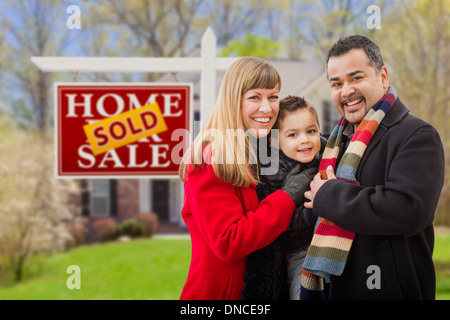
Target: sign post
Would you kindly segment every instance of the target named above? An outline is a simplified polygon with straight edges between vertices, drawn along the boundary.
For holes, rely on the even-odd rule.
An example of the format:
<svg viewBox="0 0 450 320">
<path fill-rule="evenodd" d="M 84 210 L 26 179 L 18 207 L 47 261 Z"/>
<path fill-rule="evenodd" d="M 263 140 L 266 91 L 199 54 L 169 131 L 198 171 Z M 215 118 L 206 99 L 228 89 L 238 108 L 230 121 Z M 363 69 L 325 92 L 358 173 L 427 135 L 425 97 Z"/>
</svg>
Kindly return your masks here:
<svg viewBox="0 0 450 320">
<path fill-rule="evenodd" d="M 214 107 L 216 96 L 216 71 L 221 70 L 227 70 L 232 63 L 236 61 L 239 57 L 216 57 L 216 38 L 211 28 L 207 28 L 201 40 L 201 56 L 197 58 L 184 58 L 172 57 L 168 58 L 142 57 L 31 57 L 31 61 L 41 70 L 45 72 L 112 72 L 131 73 L 154 72 L 199 72 L 201 76 L 200 99 L 200 116 L 202 121 L 206 122 L 212 113 Z"/>
<path fill-rule="evenodd" d="M 85 133 L 78 132 L 78 127 L 92 121 L 114 116 L 118 116 L 117 110 L 129 111 L 133 108 L 145 106 L 148 99 L 140 95 L 139 102 L 135 101 L 137 93 L 129 92 L 130 96 L 106 89 L 104 84 L 96 84 L 105 89 L 104 94 L 99 96 L 100 91 L 70 92 L 63 91 L 63 84 L 55 84 L 55 91 L 59 87 L 62 91 L 55 94 L 55 106 L 59 103 L 61 108 L 67 108 L 55 122 L 55 128 L 62 124 L 56 133 L 57 150 L 67 149 L 66 145 L 70 145 L 72 149 L 70 156 L 61 151 L 60 157 L 68 157 L 67 164 L 65 159 L 57 159 L 57 177 L 84 178 L 114 178 L 158 176 L 162 178 L 175 176 L 175 166 L 170 165 L 166 168 L 162 168 L 168 152 L 180 150 L 180 144 L 167 148 L 168 139 L 166 135 L 173 134 L 175 130 L 179 129 L 172 138 L 182 140 L 182 130 L 191 129 L 187 124 L 179 125 L 174 123 L 177 117 L 180 122 L 187 121 L 191 124 L 193 119 L 190 115 L 193 111 L 192 98 L 187 98 L 190 109 L 184 113 L 185 118 L 174 116 L 170 101 L 165 101 L 162 91 L 157 99 L 160 108 L 166 108 L 162 114 L 167 123 L 168 128 L 166 133 L 160 133 L 144 138 L 153 143 L 149 156 L 147 164 L 141 159 L 140 142 L 126 145 L 117 149 L 111 149 L 95 156 L 89 148 L 88 140 Z M 216 57 L 216 39 L 212 29 L 208 27 L 202 38 L 201 45 L 201 56 L 197 58 L 184 58 L 172 57 L 168 58 L 122 57 L 32 57 L 31 61 L 41 70 L 45 72 L 71 72 L 77 74 L 81 72 L 124 72 L 128 73 L 157 72 L 199 72 L 201 76 L 200 97 L 200 118 L 204 123 L 210 118 L 216 100 L 216 70 L 226 70 L 239 58 Z M 77 140 L 83 137 L 84 141 L 72 142 L 71 138 L 75 138 L 74 134 L 64 128 L 73 125 L 77 127 Z M 112 137 L 121 135 L 120 124 L 115 124 Z M 189 95 L 193 96 L 192 85 L 185 84 L 189 87 Z M 140 129 L 126 124 L 129 134 L 131 129 Z M 106 101 L 113 106 L 111 111 L 106 106 Z M 78 84 L 72 84 L 72 91 L 77 86 L 81 88 Z M 106 134 L 102 130 L 97 128 L 99 134 Z M 78 154 L 72 153 L 78 147 Z M 123 149 L 128 154 L 122 154 Z M 126 168 L 126 172 L 119 170 Z M 93 86 L 93 83 L 84 85 Z M 141 169 L 146 166 L 146 170 Z"/>
</svg>

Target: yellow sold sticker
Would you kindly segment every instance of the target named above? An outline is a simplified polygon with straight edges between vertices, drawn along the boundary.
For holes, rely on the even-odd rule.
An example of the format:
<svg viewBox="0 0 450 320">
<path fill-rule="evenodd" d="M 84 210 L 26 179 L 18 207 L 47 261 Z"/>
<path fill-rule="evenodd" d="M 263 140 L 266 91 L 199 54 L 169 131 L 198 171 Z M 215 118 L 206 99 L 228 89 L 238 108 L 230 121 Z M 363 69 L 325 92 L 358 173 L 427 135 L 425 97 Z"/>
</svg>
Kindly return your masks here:
<svg viewBox="0 0 450 320">
<path fill-rule="evenodd" d="M 101 154 L 109 150 L 123 146 L 154 134 L 163 132 L 168 129 L 161 112 L 158 103 L 154 103 L 119 114 L 119 115 L 97 121 L 83 126 L 84 131 L 90 144 L 94 155 Z"/>
</svg>

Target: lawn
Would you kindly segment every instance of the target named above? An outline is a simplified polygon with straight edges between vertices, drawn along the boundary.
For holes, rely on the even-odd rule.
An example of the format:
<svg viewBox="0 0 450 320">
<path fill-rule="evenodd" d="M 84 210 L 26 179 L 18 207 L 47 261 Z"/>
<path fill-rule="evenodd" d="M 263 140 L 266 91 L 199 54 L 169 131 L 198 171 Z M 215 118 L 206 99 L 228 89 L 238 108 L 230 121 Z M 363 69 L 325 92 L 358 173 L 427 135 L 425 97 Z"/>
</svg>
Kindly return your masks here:
<svg viewBox="0 0 450 320">
<path fill-rule="evenodd" d="M 88 299 L 179 299 L 180 294 L 187 275 L 191 251 L 190 238 L 176 239 L 152 238 L 154 239 L 140 239 L 125 243 L 112 243 L 83 246 L 64 253 L 56 254 L 44 259 L 30 260 L 27 272 L 26 278 L 23 282 L 7 288 L 0 288 L 0 299 Z M 69 265 L 75 265 L 79 266 L 81 273 L 80 277 L 81 289 L 68 289 L 66 283 L 71 274 L 66 273 Z"/>
<path fill-rule="evenodd" d="M 450 300 L 450 233 L 448 230 L 445 232 L 440 232 L 436 234 L 435 246 L 434 253 L 434 260 L 437 277 L 436 299 L 441 300 Z"/>
<path fill-rule="evenodd" d="M 24 282 L 8 287 L 0 287 L 0 299 L 50 299 L 87 299 L 153 299 L 162 300 L 179 298 L 188 271 L 191 247 L 189 238 L 173 239 L 167 238 L 138 239 L 127 243 L 112 243 L 83 246 L 64 253 L 57 254 L 45 258 L 31 259 L 26 271 Z M 435 252 L 434 257 L 437 274 L 437 300 L 450 300 L 450 232 L 438 232 L 436 236 Z M 81 289 L 68 289 L 66 283 L 71 274 L 65 273 L 69 265 L 78 265 L 81 271 Z"/>
</svg>

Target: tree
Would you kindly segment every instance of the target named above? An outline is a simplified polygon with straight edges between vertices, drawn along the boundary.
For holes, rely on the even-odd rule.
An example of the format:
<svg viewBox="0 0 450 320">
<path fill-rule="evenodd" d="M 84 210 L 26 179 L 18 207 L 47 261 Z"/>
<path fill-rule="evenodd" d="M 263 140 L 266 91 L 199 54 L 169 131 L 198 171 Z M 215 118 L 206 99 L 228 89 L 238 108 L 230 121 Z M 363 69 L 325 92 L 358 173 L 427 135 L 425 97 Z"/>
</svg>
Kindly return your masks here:
<svg viewBox="0 0 450 320">
<path fill-rule="evenodd" d="M 367 8 L 374 1 L 346 0 L 293 1 L 289 1 L 290 6 L 286 20 L 288 33 L 285 39 L 285 45 L 287 53 L 289 59 L 303 59 L 317 63 L 322 67 L 324 64 L 327 53 L 332 44 L 340 38 L 352 34 L 356 33 L 367 35 L 371 32 L 366 28 Z M 383 9 L 385 6 L 385 1 L 380 1 L 379 4 Z"/>
<path fill-rule="evenodd" d="M 219 54 L 221 56 L 235 56 L 239 57 L 246 56 L 255 56 L 260 57 L 266 59 L 275 59 L 280 58 L 283 48 L 280 44 L 267 38 L 262 37 L 254 34 L 247 33 L 243 38 L 235 39 L 230 41 L 227 46 L 223 47 Z"/>
<path fill-rule="evenodd" d="M 121 36 L 116 39 L 122 54 L 138 56 L 170 57 L 179 55 L 185 53 L 187 44 L 192 31 L 193 21 L 196 16 L 197 10 L 204 0 L 186 0 L 188 1 L 176 0 L 159 1 L 151 0 L 131 0 L 126 2 L 110 0 L 108 1 L 94 1 L 89 4 L 87 19 L 91 25 L 100 25 L 107 26 L 111 37 Z M 120 26 L 116 29 L 114 26 Z"/>
<path fill-rule="evenodd" d="M 163 57 L 186 56 L 199 45 L 201 38 L 208 26 L 211 26 L 215 33 L 219 47 L 226 46 L 231 41 L 266 25 L 265 20 L 275 11 L 279 13 L 281 7 L 286 8 L 286 0 L 247 0 L 243 1 L 225 0 L 169 0 L 165 1 L 151 0 L 133 0 L 125 2 L 116 0 L 102 1 L 91 1 L 87 7 L 87 23 L 90 29 L 97 25 L 99 33 L 104 33 L 107 28 L 111 41 L 107 42 L 110 48 L 115 47 L 119 53 L 128 56 L 146 56 Z M 271 19 L 271 26 L 272 34 L 276 34 L 275 30 L 280 29 L 279 25 Z"/>
<path fill-rule="evenodd" d="M 443 0 L 428 1 L 420 0 L 413 1 L 401 1 L 400 6 L 383 20 L 383 24 L 389 26 L 389 32 L 385 32 L 373 33 L 381 48 L 385 62 L 390 72 L 390 81 L 397 89 L 401 98 L 410 109 L 412 113 L 433 125 L 439 131 L 444 147 L 444 152 L 446 156 L 446 168 L 450 168 L 450 110 L 449 106 L 450 66 L 450 23 L 448 18 L 450 14 L 450 2 Z M 446 169 L 446 176 L 437 215 L 436 222 L 449 225 L 450 221 L 450 172 Z"/>
<path fill-rule="evenodd" d="M 201 27 L 204 31 L 210 25 L 213 29 L 217 38 L 217 43 L 219 47 L 226 46 L 231 40 L 242 37 L 247 33 L 253 33 L 264 34 L 265 29 L 269 30 L 273 34 L 268 34 L 264 36 L 277 36 L 276 29 L 279 28 L 277 23 L 273 20 L 274 14 L 279 14 L 281 8 L 287 8 L 286 0 L 244 0 L 240 1 L 228 0 L 216 0 L 212 1 L 207 1 L 203 7 L 204 16 L 202 17 L 203 22 Z"/>
<path fill-rule="evenodd" d="M 35 134 L 15 128 L 9 119 L 2 116 L 0 120 L 0 173 L 1 177 L 0 192 L 0 265 L 2 281 L 7 281 L 7 276 L 11 276 L 16 282 L 21 280 L 25 263 L 28 257 L 40 252 L 50 252 L 63 249 L 72 238 L 65 224 L 76 217 L 73 209 L 68 204 L 68 198 L 79 190 L 73 180 L 58 180 L 53 177 L 53 151 L 52 140 L 49 135 Z"/>
<path fill-rule="evenodd" d="M 37 56 L 58 55 L 67 43 L 67 38 L 61 37 L 59 42 L 55 35 L 66 32 L 65 21 L 61 16 L 65 11 L 57 0 L 30 1 L 24 0 L 2 2 L 2 22 L 0 26 L 6 37 L 7 46 L 5 46 L 3 54 L 4 58 L 2 66 L 4 70 L 3 79 L 3 84 L 6 88 L 1 88 L 9 95 L 8 100 L 12 101 L 10 111 L 15 116 L 22 120 L 28 125 L 34 125 L 42 131 L 47 130 L 50 124 L 50 92 L 52 81 L 52 76 L 41 71 L 30 63 L 30 57 Z"/>
</svg>

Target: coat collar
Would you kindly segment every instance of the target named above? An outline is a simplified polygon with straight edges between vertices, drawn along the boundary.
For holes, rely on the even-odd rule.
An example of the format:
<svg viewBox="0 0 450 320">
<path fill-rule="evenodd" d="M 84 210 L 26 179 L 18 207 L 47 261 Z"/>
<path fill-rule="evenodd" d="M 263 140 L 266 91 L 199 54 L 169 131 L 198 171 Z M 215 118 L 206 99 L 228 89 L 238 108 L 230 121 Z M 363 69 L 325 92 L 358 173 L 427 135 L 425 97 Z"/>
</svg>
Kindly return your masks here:
<svg viewBox="0 0 450 320">
<path fill-rule="evenodd" d="M 399 98 L 397 98 L 397 99 L 383 120 L 382 119 L 381 126 L 388 128 L 389 128 L 401 121 L 410 113 L 409 109 L 401 102 Z"/>
<path fill-rule="evenodd" d="M 380 124 L 368 146 L 368 148 L 371 148 L 378 144 L 378 143 L 389 128 L 402 121 L 409 113 L 409 109 L 401 102 L 398 97 L 395 102 Z"/>
<path fill-rule="evenodd" d="M 389 128 L 402 121 L 409 113 L 409 109 L 397 98 L 397 99 L 386 116 L 385 116 L 370 142 L 361 160 L 361 162 L 358 168 L 357 179 L 360 180 L 360 175 L 361 171 L 360 169 L 364 167 L 365 163 L 370 156 L 371 152 L 375 149 L 383 137 L 385 133 L 389 130 Z"/>
</svg>

